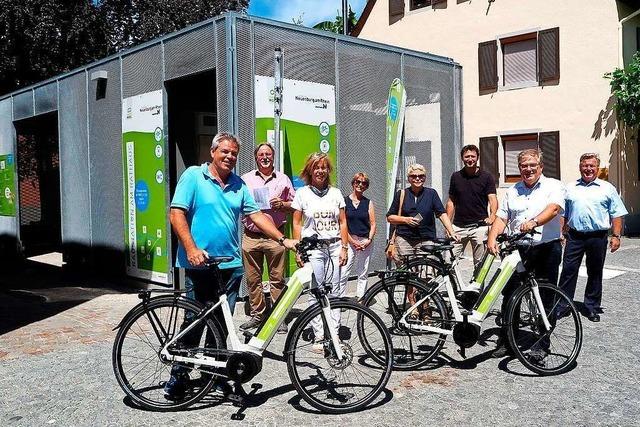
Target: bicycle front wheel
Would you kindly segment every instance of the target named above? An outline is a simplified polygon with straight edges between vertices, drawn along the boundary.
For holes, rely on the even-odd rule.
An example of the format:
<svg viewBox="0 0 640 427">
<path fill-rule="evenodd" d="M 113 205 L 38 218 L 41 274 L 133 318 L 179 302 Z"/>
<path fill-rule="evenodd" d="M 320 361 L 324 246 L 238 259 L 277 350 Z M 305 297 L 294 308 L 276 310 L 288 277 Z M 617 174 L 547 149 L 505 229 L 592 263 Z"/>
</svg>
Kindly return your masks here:
<svg viewBox="0 0 640 427">
<path fill-rule="evenodd" d="M 393 350 L 390 337 L 382 321 L 369 309 L 359 304 L 347 300 L 331 299 L 331 308 L 334 313 L 340 312 L 338 334 L 344 358 L 339 360 L 324 321 L 325 337 L 315 337 L 315 342 L 309 338 L 313 335 L 311 324 L 313 320 L 321 316 L 321 308 L 319 304 L 310 307 L 300 316 L 291 333 L 286 350 L 289 375 L 294 386 L 303 399 L 313 407 L 325 413 L 338 414 L 356 411 L 365 407 L 379 395 L 388 382 L 392 368 Z M 365 349 L 363 343 L 365 336 L 368 343 L 376 348 L 377 358 L 372 358 Z"/>
<path fill-rule="evenodd" d="M 572 300 L 560 289 L 552 284 L 542 282 L 537 285 L 544 311 L 537 302 L 532 287 L 527 285 L 521 286 L 514 294 L 507 309 L 508 340 L 517 357 L 526 368 L 540 375 L 554 375 L 563 373 L 573 368 L 581 349 L 582 341 L 582 327 L 580 317 Z M 551 326 L 548 331 L 543 320 L 544 315 Z"/>
<path fill-rule="evenodd" d="M 382 280 L 374 284 L 364 295 L 362 303 L 374 311 L 383 321 L 392 338 L 394 351 L 394 368 L 402 370 L 409 370 L 418 368 L 425 365 L 434 359 L 443 347 L 447 335 L 430 331 L 425 331 L 423 327 L 432 327 L 446 329 L 451 328 L 449 312 L 440 294 L 422 281 L 408 278 L 392 278 Z M 365 341 L 365 348 L 375 357 L 375 348 Z M 410 314 L 406 311 L 417 303 L 420 303 Z M 399 322 L 406 315 L 406 324 Z"/>
<path fill-rule="evenodd" d="M 172 363 L 159 353 L 165 345 L 169 341 L 196 318 L 201 309 L 199 305 L 181 298 L 163 296 L 151 299 L 133 309 L 124 319 L 117 333 L 112 352 L 112 364 L 117 381 L 126 394 L 138 405 L 147 409 L 157 411 L 165 411 L 183 409 L 196 402 L 206 395 L 212 387 L 215 379 L 214 375 L 200 371 L 200 365 Z M 206 350 L 224 346 L 224 341 L 218 325 L 211 319 L 204 319 L 201 326 L 196 326 L 171 348 L 171 353 L 191 357 L 201 354 L 206 354 Z M 173 375 L 179 382 L 168 395 L 166 385 Z"/>
</svg>

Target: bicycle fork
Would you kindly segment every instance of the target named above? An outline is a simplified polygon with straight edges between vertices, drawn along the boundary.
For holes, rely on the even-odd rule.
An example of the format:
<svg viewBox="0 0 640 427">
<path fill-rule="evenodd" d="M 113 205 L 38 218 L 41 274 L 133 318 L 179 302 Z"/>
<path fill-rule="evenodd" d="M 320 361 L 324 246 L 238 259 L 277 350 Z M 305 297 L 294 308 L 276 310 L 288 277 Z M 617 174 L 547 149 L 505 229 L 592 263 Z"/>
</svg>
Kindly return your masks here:
<svg viewBox="0 0 640 427">
<path fill-rule="evenodd" d="M 326 325 L 325 334 L 328 332 L 335 351 L 336 357 L 339 361 L 345 359 L 345 354 L 342 349 L 339 338 L 337 325 L 336 325 L 332 315 L 329 298 L 325 293 L 317 296 L 318 301 L 322 310 L 321 315 L 324 325 Z"/>
</svg>

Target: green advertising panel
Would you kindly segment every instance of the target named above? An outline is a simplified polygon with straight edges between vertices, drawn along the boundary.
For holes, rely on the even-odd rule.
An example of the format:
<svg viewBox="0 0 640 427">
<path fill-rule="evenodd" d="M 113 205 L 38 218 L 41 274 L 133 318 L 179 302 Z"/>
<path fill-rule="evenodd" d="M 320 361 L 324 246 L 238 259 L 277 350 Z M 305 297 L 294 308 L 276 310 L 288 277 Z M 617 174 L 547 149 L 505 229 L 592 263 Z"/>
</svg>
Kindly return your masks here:
<svg viewBox="0 0 640 427">
<path fill-rule="evenodd" d="M 288 79 L 283 79 L 282 86 L 283 90 L 282 111 L 280 122 L 280 146 L 276 148 L 281 170 L 289 176 L 296 189 L 305 185 L 299 176 L 310 153 L 319 152 L 327 154 L 334 167 L 331 177 L 332 184 L 336 185 L 337 175 L 337 158 L 335 106 L 335 87 L 331 85 Z M 255 102 L 256 120 L 255 143 L 275 141 L 274 122 L 274 77 L 255 76 Z M 289 274 L 295 270 L 295 257 L 289 253 Z M 291 235 L 289 226 L 286 232 Z"/>
<path fill-rule="evenodd" d="M 14 156 L 11 154 L 0 155 L 0 215 L 5 216 L 16 216 L 16 204 L 15 179 L 15 167 Z"/>
<path fill-rule="evenodd" d="M 389 92 L 386 125 L 386 165 L 387 179 L 386 183 L 387 195 L 387 208 L 391 205 L 395 191 L 396 182 L 398 170 L 398 165 L 401 143 L 406 101 L 406 92 L 403 84 L 400 79 L 395 78 L 392 83 Z"/>
<path fill-rule="evenodd" d="M 166 162 L 163 126 L 163 105 L 162 90 L 123 99 L 123 146 L 125 226 L 125 246 L 127 250 L 127 273 L 132 276 L 169 284 L 168 232 L 167 227 L 167 193 L 165 179 Z"/>
</svg>

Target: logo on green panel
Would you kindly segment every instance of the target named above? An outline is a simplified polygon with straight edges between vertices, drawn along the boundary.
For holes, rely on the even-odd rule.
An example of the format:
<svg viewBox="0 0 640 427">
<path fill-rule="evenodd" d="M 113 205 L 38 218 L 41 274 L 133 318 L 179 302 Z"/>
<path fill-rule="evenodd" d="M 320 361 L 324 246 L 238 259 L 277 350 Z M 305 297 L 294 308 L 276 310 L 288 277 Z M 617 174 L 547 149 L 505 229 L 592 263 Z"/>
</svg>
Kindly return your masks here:
<svg viewBox="0 0 640 427">
<path fill-rule="evenodd" d="M 154 137 L 156 142 L 160 142 L 162 139 L 163 135 L 163 131 L 160 127 L 156 127 L 155 131 L 154 132 Z"/>
</svg>

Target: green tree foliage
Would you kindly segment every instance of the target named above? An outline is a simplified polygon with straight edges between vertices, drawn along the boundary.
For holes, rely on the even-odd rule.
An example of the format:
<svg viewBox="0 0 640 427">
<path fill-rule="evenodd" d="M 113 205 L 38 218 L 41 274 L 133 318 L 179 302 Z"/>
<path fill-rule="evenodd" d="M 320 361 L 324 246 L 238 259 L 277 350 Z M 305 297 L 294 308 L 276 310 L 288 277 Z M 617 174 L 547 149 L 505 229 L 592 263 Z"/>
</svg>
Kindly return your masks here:
<svg viewBox="0 0 640 427">
<path fill-rule="evenodd" d="M 616 68 L 613 72 L 606 73 L 605 78 L 610 79 L 611 90 L 616 99 L 615 109 L 618 119 L 631 128 L 636 129 L 640 124 L 640 51 L 634 55 L 632 60 L 628 66 L 623 69 Z"/>
<path fill-rule="evenodd" d="M 0 0 L 0 95 L 81 66 L 125 48 L 131 47 L 154 38 L 217 15 L 227 10 L 242 11 L 246 9 L 249 0 Z"/>
<path fill-rule="evenodd" d="M 101 33 L 104 29 L 102 21 L 97 13 L 97 9 L 89 0 L 0 0 L 0 93 L 6 93 L 18 87 L 27 85 L 79 66 L 107 53 L 102 40 Z"/>
<path fill-rule="evenodd" d="M 107 38 L 110 50 L 115 51 L 139 44 L 165 34 L 179 30 L 189 25 L 218 15 L 226 11 L 242 11 L 246 10 L 249 0 L 100 0 L 99 7 L 107 24 Z"/>
<path fill-rule="evenodd" d="M 324 21 L 317 24 L 313 26 L 313 28 L 332 32 L 340 34 L 344 33 L 343 32 L 343 18 L 339 10 L 334 20 L 335 21 Z M 349 5 L 348 17 L 347 15 L 348 33 L 354 28 L 357 22 L 355 14 Z"/>
</svg>

